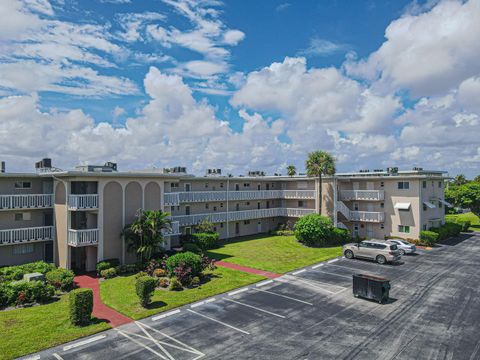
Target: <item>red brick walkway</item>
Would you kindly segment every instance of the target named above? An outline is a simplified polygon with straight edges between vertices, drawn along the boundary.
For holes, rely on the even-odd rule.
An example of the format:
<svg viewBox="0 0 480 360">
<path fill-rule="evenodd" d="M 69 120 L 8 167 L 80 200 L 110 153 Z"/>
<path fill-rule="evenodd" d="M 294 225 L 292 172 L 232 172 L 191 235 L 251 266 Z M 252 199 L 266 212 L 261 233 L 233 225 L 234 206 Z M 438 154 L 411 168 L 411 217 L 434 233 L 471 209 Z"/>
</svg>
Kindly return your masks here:
<svg viewBox="0 0 480 360">
<path fill-rule="evenodd" d="M 259 275 L 272 279 L 282 276 L 282 274 L 279 274 L 266 271 L 248 267 L 231 263 L 221 261 L 217 261 L 216 260 L 215 265 L 223 267 L 240 271 L 252 274 Z"/>
<path fill-rule="evenodd" d="M 98 278 L 88 275 L 81 275 L 75 277 L 74 281 L 79 287 L 86 288 L 91 288 L 93 292 L 94 299 L 93 314 L 96 318 L 102 320 L 106 320 L 112 327 L 116 327 L 134 321 L 109 307 L 105 305 L 102 301 L 100 297 L 99 281 Z"/>
</svg>

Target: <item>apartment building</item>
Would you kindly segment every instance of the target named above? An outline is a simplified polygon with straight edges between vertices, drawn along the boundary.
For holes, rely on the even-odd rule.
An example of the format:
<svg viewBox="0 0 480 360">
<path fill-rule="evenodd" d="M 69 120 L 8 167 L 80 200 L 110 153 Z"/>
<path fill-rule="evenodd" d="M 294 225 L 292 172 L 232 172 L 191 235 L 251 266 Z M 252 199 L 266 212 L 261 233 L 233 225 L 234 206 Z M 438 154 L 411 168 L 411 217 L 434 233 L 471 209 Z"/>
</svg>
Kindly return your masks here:
<svg viewBox="0 0 480 360">
<path fill-rule="evenodd" d="M 205 219 L 213 223 L 222 239 L 268 232 L 282 224 L 293 223 L 301 216 L 320 211 L 330 217 L 338 227 L 348 228 L 354 236 L 377 238 L 388 236 L 399 236 L 405 238 L 418 238 L 420 231 L 444 222 L 444 205 L 443 184 L 445 177 L 443 172 L 417 169 L 410 171 L 393 170 L 342 174 L 324 178 L 322 184 L 322 202 L 319 198 L 319 180 L 303 176 L 266 176 L 260 172 L 252 172 L 245 176 L 222 176 L 220 170 L 211 168 L 204 177 L 188 175 L 185 168 L 123 172 L 117 170 L 116 164 L 107 163 L 103 166 L 80 166 L 70 172 L 52 168 L 49 158 L 36 164 L 37 172 L 29 174 L 0 172 L 0 266 L 40 260 L 52 261 L 61 267 L 91 271 L 101 259 L 118 258 L 123 263 L 135 262 L 135 254 L 129 252 L 121 234 L 123 227 L 131 222 L 139 209 L 168 211 L 172 215 L 172 230 L 165 234 L 167 248 L 178 245 L 180 235 L 193 232 L 197 224 Z"/>
</svg>

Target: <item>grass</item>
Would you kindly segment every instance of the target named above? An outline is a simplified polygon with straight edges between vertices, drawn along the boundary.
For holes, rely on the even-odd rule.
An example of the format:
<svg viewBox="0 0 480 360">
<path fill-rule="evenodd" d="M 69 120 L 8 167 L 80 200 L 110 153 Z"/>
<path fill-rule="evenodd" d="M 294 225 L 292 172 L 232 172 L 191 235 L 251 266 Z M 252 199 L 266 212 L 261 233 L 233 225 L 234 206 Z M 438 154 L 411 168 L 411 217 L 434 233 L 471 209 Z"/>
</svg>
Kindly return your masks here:
<svg viewBox="0 0 480 360">
<path fill-rule="evenodd" d="M 188 289 L 181 291 L 170 291 L 156 290 L 151 303 L 147 309 L 140 306 L 135 290 L 135 275 L 115 278 L 101 282 L 100 286 L 102 299 L 105 304 L 130 317 L 137 320 L 157 313 L 165 311 L 190 303 L 243 286 L 263 280 L 264 277 L 219 267 L 210 273 L 212 275 L 211 280 L 196 288 Z"/>
<path fill-rule="evenodd" d="M 18 309 L 0 312 L 0 332 L 1 336 L 0 345 L 0 359 L 11 359 L 54 346 L 82 337 L 96 333 L 111 328 L 108 324 L 101 321 L 85 327 L 75 327 L 69 323 L 68 295 L 64 295 L 59 301 L 45 305 L 35 306 L 30 308 Z"/>
<path fill-rule="evenodd" d="M 240 238 L 230 242 L 225 242 L 220 248 L 208 251 L 208 255 L 213 258 L 236 264 L 277 273 L 283 273 L 318 262 L 337 257 L 342 255 L 342 246 L 319 248 L 312 248 L 304 246 L 296 241 L 294 236 L 257 236 Z"/>
<path fill-rule="evenodd" d="M 447 215 L 446 216 L 446 220 L 449 221 L 455 222 L 456 221 L 470 221 L 471 223 L 471 227 L 470 225 L 469 230 L 474 231 L 480 231 L 480 218 L 471 212 L 467 213 L 461 214 Z"/>
</svg>

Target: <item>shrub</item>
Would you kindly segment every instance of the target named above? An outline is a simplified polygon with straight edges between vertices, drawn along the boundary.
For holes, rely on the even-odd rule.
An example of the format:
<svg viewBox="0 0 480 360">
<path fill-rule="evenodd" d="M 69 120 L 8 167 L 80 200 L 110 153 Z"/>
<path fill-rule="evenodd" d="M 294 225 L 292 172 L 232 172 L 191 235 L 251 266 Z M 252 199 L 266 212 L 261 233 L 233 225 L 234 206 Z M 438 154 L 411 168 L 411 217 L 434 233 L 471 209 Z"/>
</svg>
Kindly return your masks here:
<svg viewBox="0 0 480 360">
<path fill-rule="evenodd" d="M 215 270 L 216 268 L 215 261 L 217 260 L 211 259 L 207 256 L 203 256 L 201 257 L 202 265 L 202 271 L 205 270 Z"/>
<path fill-rule="evenodd" d="M 429 230 L 438 234 L 438 241 L 446 239 L 450 237 L 458 235 L 461 231 L 462 230 L 462 226 L 456 223 L 448 222 L 445 223 L 445 224 L 437 228 L 432 228 Z"/>
<path fill-rule="evenodd" d="M 461 231 L 463 232 L 467 232 L 469 229 L 471 225 L 471 221 L 457 221 L 457 225 L 458 224 L 462 227 Z"/>
<path fill-rule="evenodd" d="M 41 303 L 49 301 L 53 296 L 55 292 L 55 288 L 51 285 L 45 283 L 41 281 L 34 281 L 30 282 L 22 281 L 18 281 L 20 282 L 12 283 L 7 285 L 11 290 L 9 298 L 9 303 L 13 304 L 16 300 L 17 304 L 32 303 L 36 302 Z"/>
<path fill-rule="evenodd" d="M 59 268 L 58 269 L 52 270 L 46 273 L 45 275 L 47 283 L 54 286 L 57 289 L 64 291 L 68 291 L 72 289 L 74 284 L 74 275 L 73 271 Z"/>
<path fill-rule="evenodd" d="M 331 220 L 327 217 L 316 214 L 311 214 L 303 216 L 299 219 L 295 225 L 295 235 L 298 241 L 308 246 L 321 246 L 327 244 L 329 238 L 332 233 L 333 225 Z"/>
<path fill-rule="evenodd" d="M 72 324 L 77 326 L 82 325 L 87 325 L 90 321 L 93 308 L 93 290 L 86 288 L 82 288 L 73 290 L 69 294 L 69 300 L 70 320 Z"/>
<path fill-rule="evenodd" d="M 186 251 L 191 252 L 197 254 L 201 254 L 202 252 L 202 251 L 199 246 L 193 243 L 185 243 L 183 246 L 183 250 Z"/>
<path fill-rule="evenodd" d="M 0 278 L 7 282 L 11 281 L 15 281 L 22 280 L 24 274 L 38 272 L 44 274 L 50 271 L 55 269 L 54 265 L 46 263 L 43 261 L 36 261 L 38 262 L 29 263 L 21 265 L 15 266 L 11 266 L 0 268 Z"/>
<path fill-rule="evenodd" d="M 163 288 L 167 288 L 169 285 L 169 280 L 165 278 L 160 278 L 162 279 L 159 279 L 158 285 Z"/>
<path fill-rule="evenodd" d="M 182 290 L 183 289 L 182 284 L 176 277 L 173 277 L 170 279 L 169 290 L 174 291 Z"/>
<path fill-rule="evenodd" d="M 13 292 L 11 288 L 8 284 L 4 283 L 5 284 L 0 284 L 0 308 L 3 308 L 7 306 L 11 303 L 13 296 Z"/>
<path fill-rule="evenodd" d="M 427 231 L 425 230 L 420 232 L 420 242 L 428 246 L 433 246 L 438 240 L 439 234 L 433 231 Z"/>
<path fill-rule="evenodd" d="M 116 268 L 113 267 L 105 270 L 102 270 L 100 274 L 102 278 L 109 279 L 117 276 L 117 272 Z"/>
<path fill-rule="evenodd" d="M 115 268 L 119 266 L 121 264 L 120 263 L 119 259 L 106 259 L 102 261 L 97 263 L 96 267 L 97 273 L 97 275 L 101 275 L 101 271 L 106 270 L 111 268 Z"/>
<path fill-rule="evenodd" d="M 137 278 L 148 276 L 148 274 L 146 272 L 142 271 L 138 272 L 135 276 L 135 279 L 139 279 Z"/>
<path fill-rule="evenodd" d="M 141 276 L 136 281 L 136 293 L 139 298 L 141 306 L 145 307 L 151 302 L 151 298 L 153 295 L 156 285 L 156 280 L 149 276 Z"/>
<path fill-rule="evenodd" d="M 206 233 L 202 232 L 201 234 L 200 232 L 198 233 L 193 234 L 193 243 L 197 245 L 198 247 L 204 251 L 207 250 L 217 248 L 219 245 L 219 234 L 217 233 Z"/>
<path fill-rule="evenodd" d="M 163 269 L 157 268 L 159 269 L 155 269 L 153 273 L 153 276 L 158 277 L 163 277 L 167 275 L 167 272 Z"/>
<path fill-rule="evenodd" d="M 209 220 L 205 218 L 195 227 L 196 232 L 199 233 L 214 233 L 214 226 Z"/>
<path fill-rule="evenodd" d="M 184 252 L 173 255 L 166 260 L 166 267 L 169 274 L 172 277 L 175 273 L 175 269 L 179 267 L 187 267 L 191 269 L 192 276 L 196 276 L 200 274 L 202 270 L 202 261 L 200 256 L 191 252 Z"/>
<path fill-rule="evenodd" d="M 200 284 L 200 279 L 197 275 L 195 278 L 194 276 L 191 280 L 190 285 L 195 286 L 201 285 Z"/>
<path fill-rule="evenodd" d="M 274 235 L 279 236 L 291 236 L 295 235 L 295 232 L 293 230 L 289 230 L 288 229 L 284 230 L 277 230 L 273 232 Z"/>
<path fill-rule="evenodd" d="M 149 276 L 153 276 L 154 271 L 160 267 L 160 265 L 158 261 L 154 259 L 153 259 L 148 262 L 146 268 L 145 266 L 145 270 Z"/>
<path fill-rule="evenodd" d="M 336 245 L 339 244 L 345 244 L 351 241 L 351 236 L 350 232 L 346 229 L 337 228 L 333 228 L 332 231 L 331 238 L 331 242 Z"/>
</svg>

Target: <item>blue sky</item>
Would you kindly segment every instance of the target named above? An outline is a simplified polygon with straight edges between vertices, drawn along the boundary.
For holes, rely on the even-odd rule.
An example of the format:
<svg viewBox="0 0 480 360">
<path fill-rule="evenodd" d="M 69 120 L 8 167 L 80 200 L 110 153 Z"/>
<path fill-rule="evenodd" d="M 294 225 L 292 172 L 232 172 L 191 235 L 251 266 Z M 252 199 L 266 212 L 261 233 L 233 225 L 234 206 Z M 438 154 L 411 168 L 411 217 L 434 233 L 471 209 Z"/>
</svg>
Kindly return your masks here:
<svg viewBox="0 0 480 360">
<path fill-rule="evenodd" d="M 5 21 L 0 27 L 0 117 L 0 154 L 15 170 L 29 170 L 37 157 L 50 156 L 61 168 L 87 162 L 117 161 L 123 169 L 185 165 L 193 172 L 202 173 L 206 167 L 221 167 L 237 173 L 255 169 L 281 173 L 288 163 L 301 168 L 308 152 L 319 148 L 335 154 L 340 171 L 391 166 L 437 168 L 473 176 L 479 173 L 480 145 L 474 133 L 480 128 L 480 109 L 477 96 L 480 92 L 479 0 L 461 1 L 335 1 L 105 0 L 5 0 L 0 6 L 0 14 Z M 13 141 L 12 134 L 23 130 L 23 141 Z"/>
</svg>

